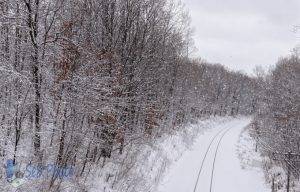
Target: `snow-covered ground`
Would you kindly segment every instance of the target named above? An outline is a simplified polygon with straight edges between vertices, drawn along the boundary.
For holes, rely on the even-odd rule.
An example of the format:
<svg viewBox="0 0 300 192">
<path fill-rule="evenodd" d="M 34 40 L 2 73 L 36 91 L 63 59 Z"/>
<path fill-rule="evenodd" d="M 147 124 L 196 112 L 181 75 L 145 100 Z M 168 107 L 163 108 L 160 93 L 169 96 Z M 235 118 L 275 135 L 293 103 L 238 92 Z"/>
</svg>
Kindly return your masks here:
<svg viewBox="0 0 300 192">
<path fill-rule="evenodd" d="M 251 119 L 243 117 L 230 120 L 217 125 L 213 127 L 208 131 L 203 134 L 198 136 L 191 150 L 186 151 L 179 160 L 170 167 L 169 170 L 160 184 L 157 191 L 160 192 L 216 192 L 270 192 L 270 187 L 265 184 L 265 180 L 263 172 L 261 168 L 261 163 L 258 155 L 256 153 L 256 158 L 252 159 L 248 156 L 247 160 L 248 164 L 245 164 L 244 155 L 251 153 L 245 149 L 253 148 L 253 144 L 250 139 L 246 140 L 243 138 L 243 134 L 248 134 L 243 129 L 250 123 Z M 216 138 L 212 143 L 210 149 L 207 153 L 200 175 L 199 172 L 205 154 L 214 136 Z M 221 141 L 216 155 L 217 146 L 220 139 Z M 199 180 L 195 190 L 195 186 L 199 174 Z M 216 157 L 214 165 L 213 166 L 214 158 Z M 213 174 L 213 179 L 210 178 Z M 213 167 L 214 166 L 214 170 L 212 173 Z M 221 138 L 223 134 L 225 136 Z"/>
<path fill-rule="evenodd" d="M 86 187 L 89 192 L 122 192 L 126 191 L 135 192 L 156 192 L 158 191 L 157 187 L 163 179 L 169 177 L 168 170 L 172 170 L 177 164 L 177 162 L 181 162 L 182 156 L 185 157 L 196 142 L 211 135 L 216 131 L 221 129 L 223 125 L 233 121 L 234 118 L 230 117 L 216 117 L 197 121 L 193 124 L 189 124 L 183 127 L 174 128 L 172 133 L 163 135 L 154 142 L 149 142 L 152 144 L 143 144 L 137 143 L 136 145 L 128 146 L 132 149 L 127 149 L 122 158 L 118 159 L 108 159 L 108 160 L 104 168 L 100 168 L 96 173 L 92 175 L 93 178 L 90 183 L 86 183 Z M 198 169 L 199 159 L 195 159 L 196 169 Z M 108 178 L 109 174 L 113 177 Z M 192 179 L 191 175 L 188 179 Z M 186 192 L 184 190 L 179 192 Z"/>
</svg>

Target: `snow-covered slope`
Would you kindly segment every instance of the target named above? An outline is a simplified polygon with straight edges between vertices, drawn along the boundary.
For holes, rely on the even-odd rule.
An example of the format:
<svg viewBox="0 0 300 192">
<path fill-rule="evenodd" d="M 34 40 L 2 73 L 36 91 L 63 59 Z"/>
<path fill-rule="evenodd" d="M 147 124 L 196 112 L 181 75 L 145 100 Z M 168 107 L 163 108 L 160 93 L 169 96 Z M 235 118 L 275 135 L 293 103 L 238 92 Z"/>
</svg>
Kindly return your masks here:
<svg viewBox="0 0 300 192">
<path fill-rule="evenodd" d="M 190 153 L 189 151 L 196 145 L 195 141 L 203 140 L 210 135 L 214 133 L 214 131 L 219 129 L 223 124 L 227 124 L 233 121 L 233 118 L 229 117 L 216 117 L 211 119 L 200 120 L 194 124 L 190 124 L 186 126 L 175 129 L 171 135 L 167 134 L 158 139 L 155 143 L 148 142 L 152 144 L 139 144 L 131 146 L 131 150 L 120 159 L 115 160 L 111 159 L 106 163 L 105 167 L 100 169 L 97 173 L 92 176 L 93 180 L 85 187 L 91 192 L 97 192 L 101 191 L 110 192 L 121 192 L 125 191 L 132 192 L 157 192 L 157 186 L 162 182 L 163 178 L 169 178 L 169 174 L 165 174 L 174 169 L 178 163 L 182 162 L 181 156 L 184 154 L 183 158 Z M 195 164 L 199 166 L 199 159 L 195 159 Z M 199 167 L 195 167 L 196 170 Z"/>
</svg>

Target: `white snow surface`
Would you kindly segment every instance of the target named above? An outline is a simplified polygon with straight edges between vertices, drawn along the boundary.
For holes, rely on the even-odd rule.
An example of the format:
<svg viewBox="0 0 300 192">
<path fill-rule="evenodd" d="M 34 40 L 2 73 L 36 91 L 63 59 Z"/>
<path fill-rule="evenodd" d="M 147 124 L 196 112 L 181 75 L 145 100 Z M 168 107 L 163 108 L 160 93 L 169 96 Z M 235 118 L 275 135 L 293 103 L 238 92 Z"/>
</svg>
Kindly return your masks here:
<svg viewBox="0 0 300 192">
<path fill-rule="evenodd" d="M 90 192 L 125 192 L 123 191 L 132 192 L 157 192 L 157 187 L 161 182 L 170 166 L 174 165 L 181 157 L 184 154 L 191 148 L 199 136 L 204 134 L 221 124 L 231 121 L 233 117 L 215 117 L 207 119 L 203 119 L 187 125 L 184 127 L 175 127 L 171 133 L 163 135 L 154 142 L 150 142 L 152 145 L 138 143 L 135 145 L 130 145 L 120 159 L 108 159 L 108 160 L 104 168 L 94 168 L 99 170 L 90 177 L 93 179 L 87 179 L 91 182 L 86 182 L 86 188 Z M 117 181 L 113 177 L 107 181 L 107 177 L 110 173 L 117 177 Z"/>
<path fill-rule="evenodd" d="M 251 123 L 251 118 L 243 117 L 239 117 L 214 126 L 203 134 L 200 134 L 196 139 L 191 149 L 186 151 L 177 162 L 173 163 L 169 168 L 163 179 L 160 183 L 157 190 L 159 192 L 193 192 L 202 162 L 210 143 L 214 136 L 221 132 L 212 143 L 205 160 L 203 166 L 195 192 L 270 192 L 270 187 L 265 183 L 265 179 L 263 171 L 261 167 L 261 162 L 258 154 L 249 150 L 254 150 L 253 142 L 250 138 L 246 139 L 242 136 L 249 133 L 244 129 Z M 225 134 L 220 143 L 215 162 L 212 182 L 212 186 L 210 185 L 211 181 L 212 171 L 215 154 L 218 143 L 222 135 L 228 128 L 229 130 Z M 246 155 L 247 159 L 243 159 Z M 245 166 L 245 161 L 248 162 Z M 253 153 L 253 160 L 251 157 Z M 246 154 L 252 154 L 250 156 Z"/>
<path fill-rule="evenodd" d="M 108 159 L 104 168 L 95 167 L 98 171 L 92 174 L 91 178 L 87 178 L 86 188 L 88 192 L 189 192 L 193 192 L 201 164 L 212 138 L 219 133 L 212 144 L 203 165 L 198 184 L 195 192 L 265 192 L 270 192 L 270 184 L 265 184 L 265 179 L 262 166 L 264 159 L 260 154 L 255 152 L 255 142 L 249 135 L 247 127 L 251 123 L 251 118 L 245 117 L 215 117 L 207 119 L 203 119 L 187 125 L 184 127 L 178 127 L 168 134 L 164 134 L 154 142 L 150 139 L 148 144 L 138 143 L 128 146 L 127 150 L 121 157 Z M 228 130 L 221 141 L 216 157 L 214 174 L 211 191 L 210 186 L 214 158 L 217 145 L 222 135 L 227 130 Z"/>
</svg>

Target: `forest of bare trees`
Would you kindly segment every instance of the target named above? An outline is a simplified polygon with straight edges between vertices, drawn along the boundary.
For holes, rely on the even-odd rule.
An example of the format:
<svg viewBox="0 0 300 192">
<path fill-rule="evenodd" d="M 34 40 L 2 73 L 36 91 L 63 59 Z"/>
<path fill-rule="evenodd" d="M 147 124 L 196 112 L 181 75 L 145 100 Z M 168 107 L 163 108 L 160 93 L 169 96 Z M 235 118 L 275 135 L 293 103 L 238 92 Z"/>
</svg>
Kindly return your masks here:
<svg viewBox="0 0 300 192">
<path fill-rule="evenodd" d="M 124 162 L 126 150 L 134 150 L 130 145 L 148 144 L 157 138 L 196 119 L 212 116 L 225 116 L 248 115 L 256 113 L 259 136 L 265 144 L 276 150 L 291 150 L 299 153 L 299 120 L 300 102 L 299 57 L 295 56 L 281 60 L 269 77 L 253 78 L 239 72 L 230 71 L 218 64 L 211 64 L 199 59 L 192 59 L 188 57 L 191 38 L 188 14 L 183 6 L 170 0 L 84 0 L 80 1 L 62 0 L 1 0 L 0 5 L 0 156 L 1 162 L 12 159 L 16 162 L 52 162 L 59 166 L 70 165 L 75 169 L 75 179 L 67 181 L 74 187 L 73 191 L 80 189 L 84 192 L 86 178 L 97 168 L 101 169 L 111 157 Z M 60 191 L 64 180 L 54 175 L 51 179 L 35 182 L 34 187 L 38 192 L 44 189 L 51 191 Z M 0 181 L 3 174 L 4 169 L 0 168 Z M 0 183 L 0 192 L 6 185 Z"/>
<path fill-rule="evenodd" d="M 264 73 L 261 69 L 258 78 L 258 103 L 259 103 L 253 124 L 253 129 L 252 133 L 254 138 L 256 138 L 258 144 L 258 148 L 271 159 L 273 163 L 281 167 L 286 170 L 287 174 L 294 178 L 299 178 L 300 172 L 299 173 L 300 167 L 300 132 L 299 128 L 300 124 L 300 67 L 299 48 L 295 48 L 292 55 L 279 60 L 275 68 L 268 73 Z"/>
</svg>

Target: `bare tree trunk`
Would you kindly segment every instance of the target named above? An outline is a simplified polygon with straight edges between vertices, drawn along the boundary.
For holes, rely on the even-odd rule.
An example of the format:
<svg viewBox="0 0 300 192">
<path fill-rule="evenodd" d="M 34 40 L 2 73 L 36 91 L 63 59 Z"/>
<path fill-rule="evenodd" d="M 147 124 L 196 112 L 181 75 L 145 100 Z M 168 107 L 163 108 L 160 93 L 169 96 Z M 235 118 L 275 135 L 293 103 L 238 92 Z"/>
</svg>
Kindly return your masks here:
<svg viewBox="0 0 300 192">
<path fill-rule="evenodd" d="M 40 114 L 41 106 L 41 91 L 40 72 L 41 72 L 39 60 L 39 49 L 37 41 L 38 34 L 39 16 L 39 6 L 40 2 L 39 0 L 35 0 L 35 2 L 33 3 L 25 1 L 25 3 L 28 13 L 28 17 L 27 22 L 30 29 L 29 33 L 31 42 L 34 52 L 32 56 L 33 67 L 32 71 L 33 75 L 33 79 L 35 98 L 35 105 L 34 118 L 35 122 L 34 145 L 34 154 L 37 158 L 41 159 L 41 140 L 40 136 L 41 126 L 41 118 Z"/>
</svg>

